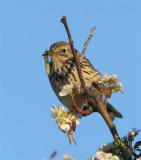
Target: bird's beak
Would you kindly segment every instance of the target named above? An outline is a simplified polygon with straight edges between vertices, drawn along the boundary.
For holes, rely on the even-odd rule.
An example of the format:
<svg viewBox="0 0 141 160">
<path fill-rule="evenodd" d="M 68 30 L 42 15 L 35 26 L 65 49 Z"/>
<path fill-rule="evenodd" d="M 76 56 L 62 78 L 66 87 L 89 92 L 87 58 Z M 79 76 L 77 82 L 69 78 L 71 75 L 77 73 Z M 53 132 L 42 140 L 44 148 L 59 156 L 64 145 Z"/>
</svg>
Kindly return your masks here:
<svg viewBox="0 0 141 160">
<path fill-rule="evenodd" d="M 45 51 L 45 53 L 41 55 L 44 56 L 49 56 L 47 55 L 53 56 L 57 56 L 57 54 L 55 53 L 50 52 L 52 51 Z"/>
</svg>

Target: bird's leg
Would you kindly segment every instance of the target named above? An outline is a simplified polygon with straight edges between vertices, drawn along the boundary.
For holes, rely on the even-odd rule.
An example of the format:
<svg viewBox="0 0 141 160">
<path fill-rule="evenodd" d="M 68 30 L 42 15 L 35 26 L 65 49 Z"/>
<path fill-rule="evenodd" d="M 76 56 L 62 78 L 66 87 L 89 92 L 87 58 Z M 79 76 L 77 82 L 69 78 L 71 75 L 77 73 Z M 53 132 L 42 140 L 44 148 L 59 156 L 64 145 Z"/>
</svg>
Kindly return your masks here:
<svg viewBox="0 0 141 160">
<path fill-rule="evenodd" d="M 83 107 L 82 111 L 76 104 L 74 98 L 74 96 L 71 96 L 73 103 L 75 108 L 72 110 L 76 109 L 75 110 L 79 113 L 85 116 L 89 115 L 93 112 L 91 108 L 92 107 L 86 107 L 88 108 L 87 111 L 85 107 L 85 110 Z"/>
<path fill-rule="evenodd" d="M 85 114 L 85 111 L 81 111 L 81 110 L 76 104 L 74 98 L 74 96 L 71 96 L 74 106 L 76 110 L 77 111 L 82 114 Z"/>
<path fill-rule="evenodd" d="M 74 106 L 77 112 L 82 113 L 80 114 L 87 116 L 85 115 L 90 115 L 92 113 L 91 109 L 85 110 L 81 110 L 76 104 L 74 98 L 74 96 L 71 96 Z M 89 108 L 89 107 L 88 106 L 88 108 Z"/>
</svg>

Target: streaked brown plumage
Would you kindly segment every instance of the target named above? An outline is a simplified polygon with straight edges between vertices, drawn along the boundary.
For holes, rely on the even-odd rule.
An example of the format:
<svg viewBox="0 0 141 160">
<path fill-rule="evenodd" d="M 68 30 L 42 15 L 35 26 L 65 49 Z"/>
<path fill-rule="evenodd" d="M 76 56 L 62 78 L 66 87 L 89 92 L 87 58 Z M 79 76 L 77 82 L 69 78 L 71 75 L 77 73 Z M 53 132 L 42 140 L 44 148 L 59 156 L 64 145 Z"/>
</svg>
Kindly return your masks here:
<svg viewBox="0 0 141 160">
<path fill-rule="evenodd" d="M 69 95 L 63 97 L 59 96 L 60 91 L 61 92 L 64 85 L 73 83 L 74 84 L 80 84 L 80 82 L 78 74 L 72 53 L 70 45 L 67 43 L 62 41 L 60 42 L 55 43 L 50 47 L 50 51 L 46 52 L 46 54 L 44 54 L 44 56 L 49 55 L 51 56 L 50 68 L 50 72 L 48 76 L 50 81 L 50 83 L 56 95 L 61 102 L 63 104 L 68 108 L 70 109 L 73 105 L 72 99 L 71 99 L 70 95 Z M 81 67 L 83 76 L 85 83 L 88 88 L 94 88 L 93 85 L 94 80 L 99 80 L 101 79 L 101 75 L 98 70 L 95 69 L 86 57 L 84 57 L 82 63 Z M 116 117 L 122 118 L 122 115 L 113 107 L 108 103 L 107 104 L 107 109 L 111 119 L 115 119 L 113 118 Z M 82 94 L 82 93 L 75 95 L 75 101 L 78 107 L 80 107 L 83 105 L 85 105 L 85 100 Z M 77 55 L 79 59 L 80 54 L 77 50 Z"/>
</svg>

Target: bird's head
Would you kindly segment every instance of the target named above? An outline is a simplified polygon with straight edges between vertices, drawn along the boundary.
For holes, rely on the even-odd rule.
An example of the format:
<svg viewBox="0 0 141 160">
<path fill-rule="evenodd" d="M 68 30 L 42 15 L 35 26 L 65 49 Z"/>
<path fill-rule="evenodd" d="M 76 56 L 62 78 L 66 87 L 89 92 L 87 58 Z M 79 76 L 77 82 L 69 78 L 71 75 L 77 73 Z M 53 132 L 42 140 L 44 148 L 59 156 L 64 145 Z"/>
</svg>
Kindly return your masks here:
<svg viewBox="0 0 141 160">
<path fill-rule="evenodd" d="M 52 44 L 49 51 L 46 50 L 44 55 L 43 53 L 43 56 L 48 56 L 48 54 L 51 58 L 51 61 L 54 63 L 62 63 L 68 59 L 72 57 L 73 57 L 73 56 L 70 44 L 63 41 L 62 41 Z"/>
</svg>

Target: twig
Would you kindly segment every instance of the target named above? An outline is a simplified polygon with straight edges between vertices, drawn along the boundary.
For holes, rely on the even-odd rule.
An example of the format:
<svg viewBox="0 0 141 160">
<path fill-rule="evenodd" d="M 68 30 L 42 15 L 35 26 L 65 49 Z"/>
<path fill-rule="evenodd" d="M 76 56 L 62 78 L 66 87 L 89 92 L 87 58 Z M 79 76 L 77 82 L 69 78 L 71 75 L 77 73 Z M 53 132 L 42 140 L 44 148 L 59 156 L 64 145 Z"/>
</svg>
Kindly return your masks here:
<svg viewBox="0 0 141 160">
<path fill-rule="evenodd" d="M 91 96 L 91 94 L 87 87 L 86 87 L 83 77 L 81 67 L 77 57 L 77 53 L 76 55 L 75 50 L 73 44 L 73 43 L 69 29 L 67 23 L 66 18 L 64 15 L 62 19 L 61 20 L 61 21 L 64 25 L 67 32 L 69 41 L 72 51 L 73 55 L 76 65 L 78 73 L 82 88 L 84 88 L 84 89 L 88 94 L 89 95 Z M 94 100 L 93 103 L 94 104 L 95 104 Z"/>
<path fill-rule="evenodd" d="M 105 108 L 106 108 L 104 104 L 100 101 L 99 96 L 95 93 L 92 94 L 90 90 L 86 87 L 83 77 L 81 67 L 76 54 L 75 51 L 74 46 L 73 48 L 73 43 L 69 29 L 67 23 L 66 18 L 64 15 L 63 18 L 62 17 L 61 21 L 64 25 L 66 29 L 68 35 L 69 41 L 72 51 L 75 61 L 77 69 L 81 84 L 82 87 L 88 95 L 89 97 L 93 97 L 91 99 L 91 104 L 95 106 L 95 104 L 96 104 L 100 113 L 106 122 L 112 134 L 115 141 L 119 140 L 119 137 L 117 132 L 116 129 L 115 125 L 113 124 Z"/>
<path fill-rule="evenodd" d="M 63 16 L 61 20 L 61 21 L 64 25 L 68 36 L 69 41 L 73 55 L 76 65 L 78 73 L 82 88 L 84 89 L 85 93 L 87 93 L 88 96 L 91 97 L 91 104 L 95 106 L 96 105 L 98 109 L 98 110 L 104 119 L 108 126 L 115 141 L 116 141 L 120 140 L 119 136 L 117 132 L 116 127 L 113 123 L 108 114 L 106 109 L 105 104 L 103 104 L 100 100 L 100 99 L 96 92 L 92 94 L 90 90 L 86 87 L 83 77 L 81 67 L 77 57 L 77 55 L 74 48 L 73 43 L 73 42 L 67 23 L 66 16 Z M 122 147 L 122 150 L 126 150 L 129 155 L 135 155 L 135 153 L 129 148 Z"/>
<path fill-rule="evenodd" d="M 85 43 L 81 56 L 80 55 L 80 60 L 79 60 L 81 64 L 84 57 L 85 52 L 89 42 L 90 42 L 91 39 L 93 35 L 93 33 L 96 28 L 97 27 L 93 27 L 91 30 L 91 31 L 87 40 Z"/>
</svg>

